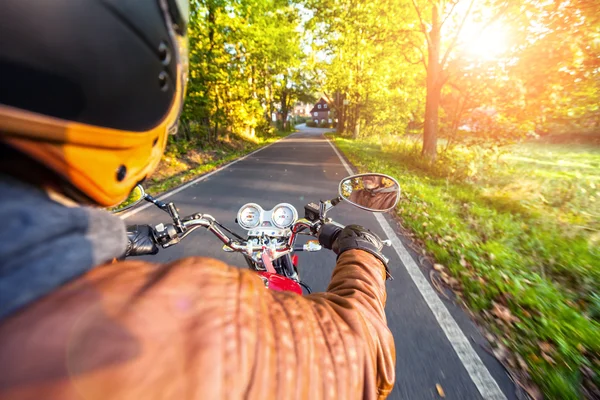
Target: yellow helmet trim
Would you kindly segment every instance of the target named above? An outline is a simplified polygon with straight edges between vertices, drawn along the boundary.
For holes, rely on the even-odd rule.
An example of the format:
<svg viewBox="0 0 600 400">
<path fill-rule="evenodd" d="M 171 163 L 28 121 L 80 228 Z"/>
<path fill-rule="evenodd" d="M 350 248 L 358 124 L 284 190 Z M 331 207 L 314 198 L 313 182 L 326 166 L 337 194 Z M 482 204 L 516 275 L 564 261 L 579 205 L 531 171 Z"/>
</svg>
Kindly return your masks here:
<svg viewBox="0 0 600 400">
<path fill-rule="evenodd" d="M 183 96 L 176 92 L 169 113 L 157 127 L 145 132 L 132 132 L 94 126 L 59 119 L 0 105 L 0 130 L 3 141 L 38 160 L 52 169 L 101 206 L 113 206 L 124 200 L 135 185 L 147 177 L 158 165 L 166 145 L 167 134 L 177 122 Z M 183 90 L 178 81 L 177 92 Z"/>
</svg>

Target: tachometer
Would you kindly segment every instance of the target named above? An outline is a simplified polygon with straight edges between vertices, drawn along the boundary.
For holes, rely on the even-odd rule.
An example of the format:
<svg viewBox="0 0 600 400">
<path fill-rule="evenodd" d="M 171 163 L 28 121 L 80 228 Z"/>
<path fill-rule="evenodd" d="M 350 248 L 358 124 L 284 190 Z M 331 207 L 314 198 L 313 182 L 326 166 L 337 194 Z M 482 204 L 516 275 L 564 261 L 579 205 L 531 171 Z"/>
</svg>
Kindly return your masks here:
<svg viewBox="0 0 600 400">
<path fill-rule="evenodd" d="M 256 227 L 259 225 L 262 212 L 262 208 L 258 205 L 253 203 L 249 203 L 241 207 L 238 213 L 238 222 L 241 227 L 245 229 L 251 229 Z"/>
<path fill-rule="evenodd" d="M 297 217 L 297 212 L 295 208 L 289 204 L 279 204 L 273 209 L 272 216 L 272 222 L 278 227 L 282 229 L 290 227 L 296 221 Z"/>
</svg>

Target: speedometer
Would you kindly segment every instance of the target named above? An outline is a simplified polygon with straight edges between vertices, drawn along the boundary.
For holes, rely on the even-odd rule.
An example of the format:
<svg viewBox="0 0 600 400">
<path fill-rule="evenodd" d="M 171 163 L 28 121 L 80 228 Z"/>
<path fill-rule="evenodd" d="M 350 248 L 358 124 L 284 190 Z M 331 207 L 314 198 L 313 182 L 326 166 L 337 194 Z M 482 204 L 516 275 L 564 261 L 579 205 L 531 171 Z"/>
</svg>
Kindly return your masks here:
<svg viewBox="0 0 600 400">
<path fill-rule="evenodd" d="M 295 208 L 289 204 L 279 204 L 273 209 L 272 216 L 272 221 L 277 227 L 282 229 L 290 227 L 297 219 L 297 212 Z"/>
<path fill-rule="evenodd" d="M 241 227 L 247 229 L 251 229 L 256 227 L 259 225 L 262 212 L 262 208 L 258 205 L 253 203 L 249 203 L 241 207 L 238 213 L 238 222 Z"/>
</svg>

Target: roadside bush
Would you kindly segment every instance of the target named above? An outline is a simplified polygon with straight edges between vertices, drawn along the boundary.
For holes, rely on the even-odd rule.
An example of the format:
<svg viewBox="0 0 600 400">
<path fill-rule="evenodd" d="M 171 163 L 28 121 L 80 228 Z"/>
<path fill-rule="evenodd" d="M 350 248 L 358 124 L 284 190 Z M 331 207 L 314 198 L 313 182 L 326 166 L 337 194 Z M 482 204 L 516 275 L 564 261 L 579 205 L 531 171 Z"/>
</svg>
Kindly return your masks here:
<svg viewBox="0 0 600 400">
<path fill-rule="evenodd" d="M 309 127 L 317 127 L 317 125 L 314 121 L 310 120 L 306 122 L 306 126 Z"/>
<path fill-rule="evenodd" d="M 303 116 L 295 116 L 295 125 L 301 124 L 307 122 L 308 118 Z"/>
<path fill-rule="evenodd" d="M 445 272 L 448 281 L 487 324 L 498 340 L 499 352 L 505 345 L 517 354 L 513 358 L 507 351 L 503 360 L 537 383 L 548 399 L 595 398 L 600 382 L 600 253 L 600 221 L 595 217 L 600 211 L 598 184 L 600 153 L 595 147 L 564 147 L 527 144 L 500 149 L 489 146 L 461 146 L 439 156 L 435 162 L 430 163 L 419 158 L 420 145 L 404 137 L 370 138 L 356 141 L 336 137 L 335 142 L 360 172 L 373 171 L 387 173 L 397 178 L 402 189 L 402 197 L 397 209 L 398 216 Z"/>
</svg>

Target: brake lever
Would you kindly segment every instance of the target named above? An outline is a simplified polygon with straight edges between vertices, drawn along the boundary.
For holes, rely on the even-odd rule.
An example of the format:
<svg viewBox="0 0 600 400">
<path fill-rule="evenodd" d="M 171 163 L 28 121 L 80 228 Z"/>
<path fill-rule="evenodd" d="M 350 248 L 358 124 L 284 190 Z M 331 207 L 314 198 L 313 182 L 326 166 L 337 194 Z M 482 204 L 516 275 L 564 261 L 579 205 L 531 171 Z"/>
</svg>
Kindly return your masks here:
<svg viewBox="0 0 600 400">
<path fill-rule="evenodd" d="M 387 239 L 386 240 L 382 240 L 382 244 L 389 247 L 390 246 L 392 245 L 391 240 Z"/>
</svg>

